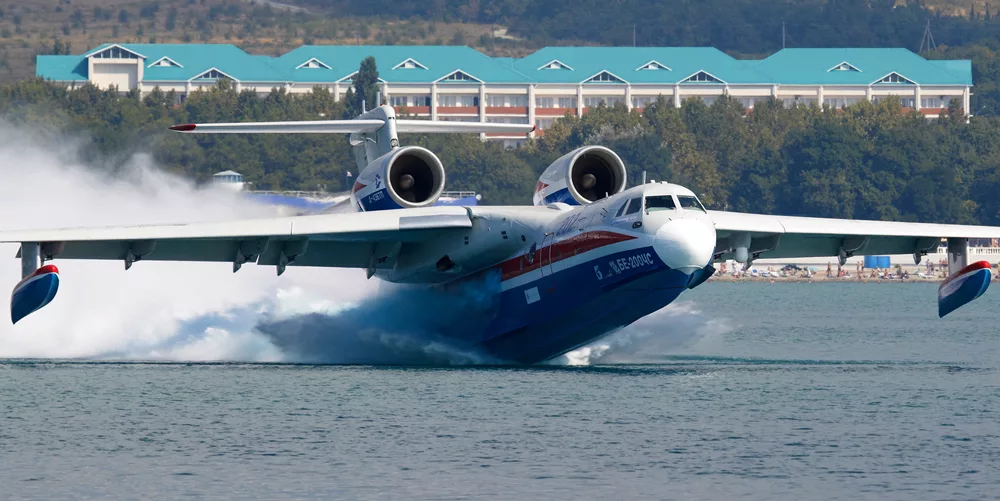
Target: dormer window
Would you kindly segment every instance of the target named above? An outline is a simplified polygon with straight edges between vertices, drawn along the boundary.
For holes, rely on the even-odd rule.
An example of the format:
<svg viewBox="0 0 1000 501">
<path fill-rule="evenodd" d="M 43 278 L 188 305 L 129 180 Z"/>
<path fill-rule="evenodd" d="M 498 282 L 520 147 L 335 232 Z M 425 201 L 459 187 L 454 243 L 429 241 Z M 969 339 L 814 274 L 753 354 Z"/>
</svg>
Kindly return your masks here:
<svg viewBox="0 0 1000 501">
<path fill-rule="evenodd" d="M 439 80 L 443 82 L 468 83 L 481 83 L 480 80 L 459 70 L 452 73 Z"/>
<path fill-rule="evenodd" d="M 914 85 L 914 82 L 908 79 L 897 73 L 893 72 L 874 83 L 877 84 L 895 84 Z"/>
<path fill-rule="evenodd" d="M 682 81 L 681 83 L 697 83 L 720 84 L 724 84 L 725 82 L 704 71 L 700 71 Z"/>
<path fill-rule="evenodd" d="M 192 80 L 210 80 L 227 79 L 234 80 L 233 78 L 215 68 L 213 68 L 193 78 Z"/>
<path fill-rule="evenodd" d="M 861 72 L 861 70 L 856 67 L 845 61 L 839 64 L 828 70 L 828 72 L 836 71 L 847 72 Z"/>
<path fill-rule="evenodd" d="M 593 76 L 585 81 L 585 83 L 626 83 L 625 81 L 618 77 L 607 71 L 601 71 L 601 72 Z"/>
<path fill-rule="evenodd" d="M 572 71 L 574 69 L 558 60 L 553 60 L 538 68 L 538 70 L 568 70 Z"/>
<path fill-rule="evenodd" d="M 428 69 L 427 67 L 416 60 L 412 58 L 408 58 L 401 62 L 392 68 L 393 70 L 400 69 Z"/>
<path fill-rule="evenodd" d="M 93 52 L 84 57 L 88 57 L 98 59 L 143 59 L 146 57 L 142 55 L 116 44 L 114 44 L 106 48 Z"/>
<path fill-rule="evenodd" d="M 636 71 L 662 70 L 671 71 L 670 68 L 654 60 L 650 61 L 636 69 Z"/>
<path fill-rule="evenodd" d="M 183 66 L 166 56 L 161 58 L 155 62 L 149 65 L 148 67 L 174 67 L 183 68 Z"/>
<path fill-rule="evenodd" d="M 326 69 L 328 70 L 332 68 L 320 60 L 316 58 L 310 58 L 310 59 L 296 67 L 296 69 Z"/>
</svg>

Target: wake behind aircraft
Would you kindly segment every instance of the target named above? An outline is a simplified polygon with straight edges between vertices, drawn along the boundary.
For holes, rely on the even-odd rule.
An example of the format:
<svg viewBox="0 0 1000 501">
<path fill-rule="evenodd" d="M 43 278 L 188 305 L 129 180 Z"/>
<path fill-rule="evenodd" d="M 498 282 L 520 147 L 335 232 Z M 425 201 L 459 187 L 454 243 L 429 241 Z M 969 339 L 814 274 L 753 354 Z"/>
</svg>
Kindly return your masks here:
<svg viewBox="0 0 1000 501">
<path fill-rule="evenodd" d="M 699 286 L 715 273 L 714 262 L 731 259 L 749 266 L 757 258 L 836 257 L 842 265 L 852 255 L 913 254 L 915 264 L 947 238 L 949 278 L 938 288 L 939 317 L 981 296 L 990 284 L 989 262 L 968 263 L 968 238 L 1000 238 L 1000 227 L 789 217 L 706 210 L 693 191 L 671 183 L 648 183 L 628 188 L 624 163 L 614 151 L 601 146 L 584 146 L 566 154 L 546 168 L 535 187 L 532 206 L 433 207 L 445 186 L 445 169 L 438 157 L 426 148 L 400 145 L 397 133 L 530 133 L 532 125 L 430 121 L 397 119 L 391 106 L 380 106 L 352 120 L 256 123 L 189 124 L 170 128 L 183 133 L 293 133 L 348 134 L 360 173 L 351 191 L 352 212 L 208 223 L 0 232 L 0 242 L 21 243 L 22 280 L 12 294 L 11 311 L 13 323 L 48 304 L 58 291 L 59 275 L 53 259 L 123 260 L 126 270 L 142 260 L 230 262 L 234 273 L 247 263 L 274 267 L 280 276 L 288 266 L 359 268 L 382 280 L 443 290 L 467 282 L 481 283 L 490 297 L 483 311 L 485 322 L 467 324 L 451 335 L 457 345 L 483 350 L 498 359 L 519 363 L 539 363 L 580 347 L 668 305 L 685 291 Z"/>
</svg>

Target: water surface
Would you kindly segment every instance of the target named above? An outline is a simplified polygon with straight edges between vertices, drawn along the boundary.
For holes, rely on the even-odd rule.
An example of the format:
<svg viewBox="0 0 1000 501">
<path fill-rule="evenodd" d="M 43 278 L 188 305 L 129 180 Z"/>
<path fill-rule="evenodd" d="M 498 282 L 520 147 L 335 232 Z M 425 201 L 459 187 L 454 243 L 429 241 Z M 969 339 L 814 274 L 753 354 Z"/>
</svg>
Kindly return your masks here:
<svg viewBox="0 0 1000 501">
<path fill-rule="evenodd" d="M 995 326 L 1000 317 L 996 296 L 991 293 L 945 320 L 935 318 L 935 286 L 928 284 L 709 284 L 687 295 L 683 314 L 654 316 L 629 343 L 618 343 L 595 361 L 616 364 L 579 367 L 402 367 L 145 363 L 15 360 L 0 363 L 0 484 L 4 499 L 203 499 L 732 499 L 994 499 L 1000 496 L 1000 347 Z"/>
</svg>

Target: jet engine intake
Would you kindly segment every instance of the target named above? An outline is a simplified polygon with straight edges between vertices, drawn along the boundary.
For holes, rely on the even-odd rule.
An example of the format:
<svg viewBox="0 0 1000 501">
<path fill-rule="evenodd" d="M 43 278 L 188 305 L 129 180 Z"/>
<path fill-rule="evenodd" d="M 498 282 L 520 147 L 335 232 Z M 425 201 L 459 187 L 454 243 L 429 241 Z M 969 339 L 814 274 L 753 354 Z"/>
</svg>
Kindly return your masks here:
<svg viewBox="0 0 1000 501">
<path fill-rule="evenodd" d="M 395 149 L 370 163 L 357 179 L 352 190 L 352 201 L 361 211 L 385 210 L 403 208 L 423 207 L 433 205 L 441 195 L 445 185 L 445 172 L 442 164 L 436 155 L 422 147 L 411 146 Z"/>
<path fill-rule="evenodd" d="M 601 146 L 585 146 L 577 149 L 556 160 L 542 174 L 537 183 L 533 199 L 534 205 L 547 205 L 558 202 L 574 205 L 585 205 L 614 194 L 624 190 L 626 183 L 626 172 L 624 164 L 618 155 L 608 148 Z"/>
</svg>

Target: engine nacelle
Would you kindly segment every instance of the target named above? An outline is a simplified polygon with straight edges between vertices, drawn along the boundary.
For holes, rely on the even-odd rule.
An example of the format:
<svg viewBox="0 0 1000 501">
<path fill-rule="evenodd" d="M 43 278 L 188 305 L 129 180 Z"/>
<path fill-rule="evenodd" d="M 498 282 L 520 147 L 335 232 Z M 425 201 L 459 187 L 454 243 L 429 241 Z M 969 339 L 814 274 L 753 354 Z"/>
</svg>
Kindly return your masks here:
<svg viewBox="0 0 1000 501">
<path fill-rule="evenodd" d="M 584 205 L 620 192 L 626 188 L 626 172 L 624 164 L 617 154 L 603 146 L 585 146 L 577 149 L 559 158 L 548 167 L 539 178 L 533 197 L 533 205 L 540 206 L 561 202 L 572 205 Z"/>
<path fill-rule="evenodd" d="M 445 172 L 442 164 L 436 155 L 423 147 L 410 146 L 395 149 L 371 162 L 358 177 L 352 189 L 352 204 L 361 211 L 372 211 L 431 206 L 437 201 L 445 187 Z"/>
</svg>

